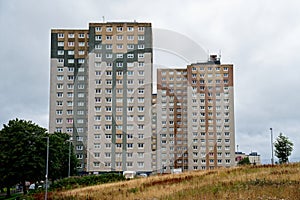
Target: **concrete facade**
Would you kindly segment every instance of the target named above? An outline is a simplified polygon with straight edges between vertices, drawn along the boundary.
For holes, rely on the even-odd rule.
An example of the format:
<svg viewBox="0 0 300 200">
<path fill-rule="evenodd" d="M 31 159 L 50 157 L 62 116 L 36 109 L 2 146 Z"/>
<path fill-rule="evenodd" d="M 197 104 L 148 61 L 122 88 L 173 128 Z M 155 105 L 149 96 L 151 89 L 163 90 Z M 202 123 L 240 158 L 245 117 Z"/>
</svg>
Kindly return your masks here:
<svg viewBox="0 0 300 200">
<path fill-rule="evenodd" d="M 120 171 L 131 170 L 143 172 L 152 172 L 152 146 L 151 142 L 152 134 L 152 34 L 151 23 L 121 22 L 123 23 L 89 23 L 89 30 L 74 30 L 56 29 L 51 31 L 51 62 L 50 117 L 49 132 L 59 131 L 69 133 L 72 138 L 72 142 L 75 147 L 77 157 L 80 161 L 79 170 L 91 173 L 96 173 L 110 171 Z"/>
<path fill-rule="evenodd" d="M 212 56 L 208 62 L 198 63 L 188 65 L 186 69 L 158 69 L 157 76 L 157 110 L 163 112 L 157 115 L 157 139 L 159 155 L 157 162 L 164 172 L 168 172 L 175 168 L 181 168 L 183 171 L 188 170 L 201 170 L 235 166 L 235 139 L 234 116 L 233 65 L 223 65 L 216 56 Z"/>
<path fill-rule="evenodd" d="M 234 93 L 233 74 L 233 65 L 221 64 L 219 58 L 213 55 L 207 62 L 195 63 L 180 69 L 157 69 L 157 94 L 152 94 L 152 88 L 153 80 L 152 76 L 153 64 L 152 31 L 151 23 L 123 22 L 109 22 L 107 23 L 90 23 L 88 29 L 75 30 L 69 29 L 51 29 L 50 99 L 49 132 L 65 132 L 69 134 L 77 157 L 80 162 L 78 166 L 79 171 L 94 174 L 111 171 L 134 171 L 146 173 L 170 173 L 175 169 L 182 169 L 180 171 L 213 169 L 219 167 L 230 167 L 235 165 Z"/>
</svg>

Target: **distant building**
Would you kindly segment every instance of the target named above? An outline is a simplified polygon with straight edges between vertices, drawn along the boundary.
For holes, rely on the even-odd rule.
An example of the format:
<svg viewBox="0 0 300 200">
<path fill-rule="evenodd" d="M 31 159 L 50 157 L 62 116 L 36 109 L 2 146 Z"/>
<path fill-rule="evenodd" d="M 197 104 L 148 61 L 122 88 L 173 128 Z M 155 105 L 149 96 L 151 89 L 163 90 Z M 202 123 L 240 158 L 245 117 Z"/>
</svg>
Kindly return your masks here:
<svg viewBox="0 0 300 200">
<path fill-rule="evenodd" d="M 251 152 L 248 156 L 249 160 L 252 165 L 261 165 L 261 160 L 260 155 L 256 152 Z"/>
<path fill-rule="evenodd" d="M 157 150 L 159 151 L 157 159 L 158 167 L 169 173 L 173 168 L 180 168 L 184 171 L 189 170 L 200 170 L 213 169 L 219 167 L 228 167 L 235 166 L 235 146 L 234 111 L 233 68 L 233 64 L 221 64 L 220 59 L 215 55 L 211 55 L 210 59 L 206 62 L 202 62 L 189 65 L 185 68 L 166 68 L 157 70 L 157 111 L 160 112 L 157 116 Z"/>
<path fill-rule="evenodd" d="M 153 60 L 152 27 L 151 23 L 124 22 L 108 22 L 106 23 L 89 23 L 88 29 L 51 29 L 50 91 L 49 132 L 65 132 L 70 135 L 76 156 L 79 160 L 78 170 L 83 173 L 95 174 L 111 171 L 134 171 L 148 174 L 152 172 L 169 173 L 173 171 L 202 170 L 235 166 L 234 88 L 233 69 L 233 64 L 221 64 L 220 58 L 216 55 L 211 55 L 207 61 L 194 63 L 182 68 L 157 69 L 157 94 L 152 94 L 153 74 Z M 253 163 L 260 163 L 257 157 L 253 157 Z"/>
<path fill-rule="evenodd" d="M 246 154 L 242 152 L 235 152 L 235 159 L 236 165 L 242 160 L 246 157 Z"/>
<path fill-rule="evenodd" d="M 256 152 L 251 152 L 250 154 L 246 155 L 245 153 L 241 152 L 235 152 L 235 160 L 237 165 L 242 159 L 243 161 L 243 159 L 248 157 L 251 165 L 261 165 L 261 160 L 260 155 Z"/>
<path fill-rule="evenodd" d="M 49 132 L 66 132 L 71 136 L 76 156 L 79 160 L 78 170 L 82 172 L 95 173 L 111 171 L 131 171 L 152 172 L 152 126 L 151 122 L 152 98 L 152 30 L 151 23 L 123 22 L 109 22 L 105 23 L 90 23 L 88 29 L 51 29 L 51 54 L 50 93 L 50 109 Z"/>
</svg>

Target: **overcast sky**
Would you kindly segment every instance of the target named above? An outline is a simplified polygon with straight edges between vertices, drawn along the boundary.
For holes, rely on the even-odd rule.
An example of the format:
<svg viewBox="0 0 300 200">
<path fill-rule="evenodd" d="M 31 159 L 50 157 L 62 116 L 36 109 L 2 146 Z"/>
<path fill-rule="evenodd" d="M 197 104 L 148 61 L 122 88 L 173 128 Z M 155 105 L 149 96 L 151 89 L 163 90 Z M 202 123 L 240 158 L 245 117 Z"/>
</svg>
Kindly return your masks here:
<svg viewBox="0 0 300 200">
<path fill-rule="evenodd" d="M 234 0 L 184 0 L 154 0 L 150 1 L 136 0 L 90 0 L 80 1 L 68 0 L 64 1 L 60 0 L 43 1 L 37 0 L 0 0 L 0 25 L 1 29 L 0 42 L 0 95 L 0 124 L 5 124 L 11 119 L 18 118 L 30 120 L 48 129 L 50 53 L 50 29 L 55 28 L 77 28 L 88 29 L 88 22 L 102 22 L 104 16 L 106 21 L 126 21 L 151 22 L 154 30 L 159 35 L 154 35 L 154 40 L 162 36 L 162 30 L 167 30 L 172 33 L 173 37 L 185 38 L 191 44 L 189 52 L 195 52 L 194 48 L 200 47 L 198 60 L 203 60 L 204 52 L 222 53 L 222 64 L 233 63 L 235 68 L 235 104 L 236 142 L 239 146 L 239 150 L 248 153 L 255 151 L 261 154 L 263 163 L 270 163 L 271 156 L 270 127 L 274 130 L 274 139 L 282 132 L 294 142 L 294 150 L 291 157 L 293 161 L 300 161 L 300 88 L 300 66 L 298 62 L 300 46 L 300 1 L 294 0 L 287 1 L 279 0 L 254 0 L 250 1 Z M 185 67 L 186 63 L 198 61 L 184 52 L 166 53 L 154 48 L 154 62 L 155 66 L 171 65 Z M 181 54 L 179 59 L 173 59 L 176 54 Z M 176 45 L 167 50 L 176 51 Z M 185 40 L 173 40 L 174 44 Z M 158 43 L 154 41 L 154 47 L 159 47 Z"/>
</svg>

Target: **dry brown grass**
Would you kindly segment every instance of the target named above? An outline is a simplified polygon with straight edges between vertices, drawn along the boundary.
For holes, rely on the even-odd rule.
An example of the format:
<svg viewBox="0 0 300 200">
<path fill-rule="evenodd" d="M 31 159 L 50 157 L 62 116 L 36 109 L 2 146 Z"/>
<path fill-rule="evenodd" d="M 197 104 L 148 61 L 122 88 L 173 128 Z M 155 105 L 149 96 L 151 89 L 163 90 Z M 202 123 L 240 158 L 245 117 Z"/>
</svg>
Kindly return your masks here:
<svg viewBox="0 0 300 200">
<path fill-rule="evenodd" d="M 222 169 L 207 171 L 196 171 L 173 175 L 156 176 L 115 183 L 106 184 L 81 188 L 53 193 L 49 194 L 52 199 L 112 199 L 124 199 L 128 200 L 135 199 L 195 199 L 280 199 L 300 199 L 300 164 L 290 164 L 288 165 L 267 166 L 247 167 L 240 167 L 228 169 Z"/>
</svg>

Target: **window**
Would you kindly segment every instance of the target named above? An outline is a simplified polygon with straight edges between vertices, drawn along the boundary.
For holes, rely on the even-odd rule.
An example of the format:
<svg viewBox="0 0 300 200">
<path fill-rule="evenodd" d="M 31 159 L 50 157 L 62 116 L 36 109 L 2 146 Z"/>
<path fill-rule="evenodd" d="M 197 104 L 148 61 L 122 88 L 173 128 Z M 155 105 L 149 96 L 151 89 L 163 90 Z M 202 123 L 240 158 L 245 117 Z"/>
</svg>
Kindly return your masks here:
<svg viewBox="0 0 300 200">
<path fill-rule="evenodd" d="M 63 89 L 63 84 L 57 84 L 57 89 Z"/>
<path fill-rule="evenodd" d="M 117 40 L 123 40 L 123 36 L 121 35 L 117 35 Z"/>
<path fill-rule="evenodd" d="M 144 97 L 138 97 L 138 103 L 143 103 L 144 101 Z"/>
<path fill-rule="evenodd" d="M 81 145 L 77 145 L 76 148 L 76 150 L 83 150 L 83 146 Z"/>
<path fill-rule="evenodd" d="M 117 27 L 117 32 L 122 32 L 123 31 L 123 27 Z"/>
<path fill-rule="evenodd" d="M 58 115 L 62 115 L 63 111 L 62 113 L 62 110 L 56 110 L 56 114 Z"/>
<path fill-rule="evenodd" d="M 144 31 L 144 27 L 138 27 L 138 31 L 141 32 L 143 32 Z"/>
<path fill-rule="evenodd" d="M 139 53 L 138 56 L 138 58 L 144 58 L 144 54 L 143 53 Z"/>
<path fill-rule="evenodd" d="M 106 71 L 106 75 L 108 76 L 112 76 L 112 71 Z"/>
<path fill-rule="evenodd" d="M 66 133 L 73 133 L 73 128 L 67 127 L 66 131 L 68 132 Z"/>
<path fill-rule="evenodd" d="M 143 88 L 139 88 L 138 90 L 138 94 L 144 94 L 144 89 Z"/>
<path fill-rule="evenodd" d="M 57 53 L 59 55 L 64 55 L 64 51 L 62 50 L 58 50 Z"/>
<path fill-rule="evenodd" d="M 144 44 L 139 44 L 138 47 L 138 49 L 144 49 Z"/>
<path fill-rule="evenodd" d="M 73 98 L 73 93 L 72 92 L 68 92 L 67 95 L 68 98 Z"/>
<path fill-rule="evenodd" d="M 68 42 L 68 46 L 71 47 L 73 47 L 74 46 L 74 42 Z"/>
<path fill-rule="evenodd" d="M 107 55 L 106 53 L 106 58 L 112 58 L 113 56 L 113 54 L 108 53 Z"/>
<path fill-rule="evenodd" d="M 105 130 L 111 130 L 111 125 L 107 124 L 105 126 Z"/>
<path fill-rule="evenodd" d="M 128 26 L 127 29 L 127 31 L 131 32 L 134 31 L 134 27 L 130 26 Z"/>
<path fill-rule="evenodd" d="M 129 94 L 132 94 L 134 90 L 132 88 L 128 88 L 127 91 Z"/>
<path fill-rule="evenodd" d="M 144 35 L 139 35 L 138 38 L 139 41 L 143 41 L 144 39 Z"/>
<path fill-rule="evenodd" d="M 144 62 L 139 62 L 138 65 L 138 67 L 144 67 Z"/>
<path fill-rule="evenodd" d="M 144 152 L 138 152 L 138 158 L 144 158 Z"/>
<path fill-rule="evenodd" d="M 96 149 L 100 149 L 100 143 L 94 143 L 94 148 Z"/>
<path fill-rule="evenodd" d="M 131 79 L 130 79 L 126 82 L 130 85 L 131 85 L 135 82 Z"/>
<path fill-rule="evenodd" d="M 108 32 L 112 32 L 113 28 L 111 27 L 106 27 L 106 31 Z"/>
<path fill-rule="evenodd" d="M 122 62 L 118 62 L 116 63 L 117 67 L 123 67 L 123 63 Z"/>
<path fill-rule="evenodd" d="M 139 124 L 138 127 L 139 130 L 144 130 L 144 125 L 143 124 Z"/>
<path fill-rule="evenodd" d="M 106 44 L 106 49 L 112 49 L 112 44 Z"/>
<path fill-rule="evenodd" d="M 138 110 L 139 112 L 143 112 L 144 111 L 144 107 L 142 106 L 138 106 Z"/>
<path fill-rule="evenodd" d="M 67 110 L 67 115 L 73 115 L 73 110 Z"/>
<path fill-rule="evenodd" d="M 63 120 L 62 118 L 57 118 L 56 121 L 57 124 L 62 124 Z"/>
<path fill-rule="evenodd" d="M 138 148 L 144 148 L 144 143 L 138 143 Z"/>
<path fill-rule="evenodd" d="M 140 168 L 144 167 L 144 162 L 138 162 L 138 167 Z"/>
<path fill-rule="evenodd" d="M 134 58 L 134 54 L 127 54 L 127 58 Z"/>
<path fill-rule="evenodd" d="M 123 49 L 123 44 L 117 44 L 117 49 Z M 121 54 L 122 55 L 122 54 Z M 122 57 L 123 57 L 123 56 Z"/>
<path fill-rule="evenodd" d="M 95 44 L 95 49 L 98 49 L 96 50 L 101 49 L 102 49 L 102 45 L 98 44 L 96 46 Z M 101 40 L 101 39 L 100 38 L 100 40 Z"/>
<path fill-rule="evenodd" d="M 63 33 L 59 33 L 58 36 L 58 38 L 64 38 L 64 34 Z"/>
<path fill-rule="evenodd" d="M 116 54 L 116 58 L 123 58 L 123 54 Z"/>
<path fill-rule="evenodd" d="M 140 76 L 144 76 L 144 72 L 145 71 L 141 70 L 139 71 L 138 72 L 139 77 Z"/>
<path fill-rule="evenodd" d="M 127 75 L 129 76 L 133 76 L 134 74 L 134 72 L 132 71 L 127 71 Z"/>
<path fill-rule="evenodd" d="M 117 71 L 117 75 L 120 76 L 122 76 L 123 75 L 123 71 Z"/>
<path fill-rule="evenodd" d="M 112 35 L 107 35 L 106 38 L 106 40 L 112 40 L 113 35 L 112 37 Z"/>
<path fill-rule="evenodd" d="M 134 36 L 132 35 L 128 35 L 127 38 L 127 40 L 134 40 Z"/>
<path fill-rule="evenodd" d="M 95 31 L 97 32 L 101 32 L 102 31 L 102 27 L 95 27 Z"/>
<path fill-rule="evenodd" d="M 134 45 L 132 44 L 128 44 L 127 47 L 127 49 L 134 49 Z"/>
<path fill-rule="evenodd" d="M 58 42 L 58 46 L 61 47 L 63 47 L 64 46 L 64 42 Z"/>
<path fill-rule="evenodd" d="M 85 36 L 85 34 L 83 33 L 79 33 L 78 36 L 80 38 L 84 38 Z"/>
<path fill-rule="evenodd" d="M 58 75 L 57 78 L 58 81 L 62 81 L 64 78 L 64 76 L 62 75 Z"/>
</svg>

